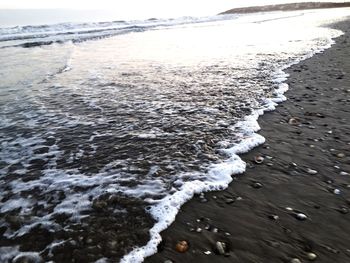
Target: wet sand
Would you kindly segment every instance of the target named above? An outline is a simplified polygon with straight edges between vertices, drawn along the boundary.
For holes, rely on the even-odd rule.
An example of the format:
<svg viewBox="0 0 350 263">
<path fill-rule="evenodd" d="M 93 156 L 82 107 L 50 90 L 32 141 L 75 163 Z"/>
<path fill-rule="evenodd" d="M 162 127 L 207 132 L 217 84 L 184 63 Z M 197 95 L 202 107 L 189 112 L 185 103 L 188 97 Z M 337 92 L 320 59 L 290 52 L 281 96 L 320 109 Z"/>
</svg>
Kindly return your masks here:
<svg viewBox="0 0 350 263">
<path fill-rule="evenodd" d="M 286 94 L 289 100 L 279 105 L 276 111 L 267 113 L 258 120 L 262 129 L 260 133 L 267 139 L 265 144 L 242 156 L 247 163 L 247 171 L 241 175 L 235 176 L 232 184 L 225 191 L 207 193 L 203 196 L 198 196 L 183 206 L 174 223 L 162 233 L 163 242 L 159 247 L 159 252 L 144 262 L 245 262 L 308 262 L 312 260 L 316 262 L 350 262 L 350 90 L 350 22 L 346 21 L 333 26 L 347 33 L 336 40 L 337 44 L 330 49 L 288 69 L 290 90 Z M 181 254 L 175 250 L 177 242 L 185 239 L 189 244 L 189 249 Z M 265 159 L 260 165 L 253 160 L 257 156 L 261 156 Z M 224 251 L 220 251 L 220 245 Z"/>
</svg>

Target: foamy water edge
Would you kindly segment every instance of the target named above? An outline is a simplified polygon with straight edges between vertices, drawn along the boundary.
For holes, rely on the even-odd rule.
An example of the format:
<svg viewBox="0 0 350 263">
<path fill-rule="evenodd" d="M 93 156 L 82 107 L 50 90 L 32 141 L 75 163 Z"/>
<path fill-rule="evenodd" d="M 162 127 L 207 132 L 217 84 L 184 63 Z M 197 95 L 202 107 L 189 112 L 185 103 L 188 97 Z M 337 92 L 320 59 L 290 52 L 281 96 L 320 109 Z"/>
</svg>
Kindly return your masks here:
<svg viewBox="0 0 350 263">
<path fill-rule="evenodd" d="M 145 246 L 136 248 L 122 258 L 120 263 L 136 263 L 143 262 L 145 258 L 157 253 L 157 248 L 162 240 L 160 233 L 171 225 L 175 220 L 177 214 L 183 204 L 192 199 L 195 194 L 212 191 L 221 191 L 227 188 L 233 179 L 231 175 L 236 175 L 244 173 L 246 169 L 246 164 L 238 155 L 246 153 L 265 142 L 265 138 L 257 133 L 261 128 L 258 123 L 258 118 L 266 112 L 275 110 L 277 105 L 288 99 L 284 94 L 289 89 L 289 85 L 285 82 L 289 76 L 285 70 L 328 49 L 336 43 L 335 39 L 345 33 L 337 29 L 339 35 L 328 38 L 328 44 L 311 51 L 306 55 L 284 66 L 277 70 L 272 74 L 274 83 L 278 84 L 278 88 L 274 90 L 275 97 L 265 99 L 267 106 L 262 109 L 254 110 L 252 114 L 247 116 L 241 121 L 236 124 L 233 128 L 242 128 L 245 138 L 239 143 L 228 149 L 222 150 L 230 156 L 222 163 L 212 165 L 207 174 L 208 180 L 204 182 L 196 180 L 191 182 L 185 182 L 179 191 L 172 195 L 166 197 L 154 206 L 148 211 L 157 222 L 149 231 L 151 238 Z M 100 260 L 96 262 L 104 262 Z"/>
</svg>

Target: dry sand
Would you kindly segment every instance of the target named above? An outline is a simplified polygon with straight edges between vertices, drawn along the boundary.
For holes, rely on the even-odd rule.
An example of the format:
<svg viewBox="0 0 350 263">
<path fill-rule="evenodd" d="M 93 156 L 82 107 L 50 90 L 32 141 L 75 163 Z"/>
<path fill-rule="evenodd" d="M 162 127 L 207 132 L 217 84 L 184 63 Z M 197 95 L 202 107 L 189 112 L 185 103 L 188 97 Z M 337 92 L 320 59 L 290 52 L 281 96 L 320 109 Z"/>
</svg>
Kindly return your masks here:
<svg viewBox="0 0 350 263">
<path fill-rule="evenodd" d="M 288 100 L 279 106 L 276 111 L 268 113 L 259 119 L 262 135 L 267 139 L 265 144 L 242 156 L 248 164 L 247 172 L 238 176 L 226 191 L 205 194 L 206 202 L 198 196 L 183 206 L 173 225 L 162 233 L 163 242 L 159 247 L 159 253 L 147 259 L 146 262 L 197 262 L 294 262 L 308 262 L 312 256 L 317 256 L 315 262 L 332 262 L 343 263 L 350 262 L 350 185 L 350 21 L 338 23 L 336 27 L 347 33 L 336 40 L 337 44 L 323 53 L 315 56 L 287 70 L 291 75 L 288 81 L 291 90 L 287 94 Z M 188 252 L 180 253 L 175 250 L 176 243 L 181 240 L 186 240 L 189 244 Z M 226 246 L 225 255 L 220 255 L 217 250 L 217 241 L 223 242 Z M 259 155 L 264 156 L 263 164 L 257 164 L 252 160 Z M 298 212 L 308 217 L 304 220 L 298 219 Z M 290 118 L 295 118 L 295 123 L 289 124 Z"/>
</svg>

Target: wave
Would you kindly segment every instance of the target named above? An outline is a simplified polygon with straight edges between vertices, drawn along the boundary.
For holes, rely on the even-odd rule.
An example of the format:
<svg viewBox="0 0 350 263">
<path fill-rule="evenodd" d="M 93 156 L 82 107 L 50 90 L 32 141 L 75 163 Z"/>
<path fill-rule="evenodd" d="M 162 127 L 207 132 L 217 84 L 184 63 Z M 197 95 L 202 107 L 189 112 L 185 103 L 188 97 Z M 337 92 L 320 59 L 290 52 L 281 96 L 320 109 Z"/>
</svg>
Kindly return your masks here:
<svg viewBox="0 0 350 263">
<path fill-rule="evenodd" d="M 142 32 L 146 30 L 189 24 L 219 21 L 239 17 L 236 15 L 229 15 L 225 16 L 216 16 L 196 18 L 197 17 L 183 17 L 175 19 L 160 19 L 152 18 L 145 20 L 140 20 L 126 21 L 122 20 L 107 22 L 79 23 L 63 23 L 51 25 L 35 25 L 19 26 L 7 28 L 0 28 L 0 48 L 17 47 L 22 47 L 27 48 L 45 45 L 49 45 L 55 43 L 74 42 L 80 42 L 88 40 L 98 39 L 133 32 Z"/>
</svg>

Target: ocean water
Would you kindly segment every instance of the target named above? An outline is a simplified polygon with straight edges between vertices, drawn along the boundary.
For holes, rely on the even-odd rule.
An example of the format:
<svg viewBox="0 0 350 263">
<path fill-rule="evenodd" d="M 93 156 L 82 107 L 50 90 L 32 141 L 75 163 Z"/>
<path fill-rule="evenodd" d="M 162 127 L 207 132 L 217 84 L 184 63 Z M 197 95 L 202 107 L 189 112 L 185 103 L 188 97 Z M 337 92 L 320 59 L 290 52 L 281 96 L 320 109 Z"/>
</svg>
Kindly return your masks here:
<svg viewBox="0 0 350 263">
<path fill-rule="evenodd" d="M 64 23 L 52 25 L 20 26 L 0 29 L 0 216 L 0 262 L 15 262 L 25 256 L 35 261 L 76 262 L 141 262 L 143 258 L 155 252 L 160 239 L 159 232 L 171 224 L 182 204 L 200 192 L 224 189 L 232 181 L 232 175 L 244 172 L 245 164 L 238 155 L 264 142 L 265 138 L 255 133 L 260 129 L 256 119 L 265 111 L 273 110 L 278 103 L 286 99 L 282 94 L 289 88 L 284 82 L 287 77 L 283 69 L 331 46 L 333 39 L 343 33 L 324 25 L 346 18 L 350 9 L 196 18 L 189 17 L 169 20 L 121 21 L 94 23 Z"/>
</svg>

